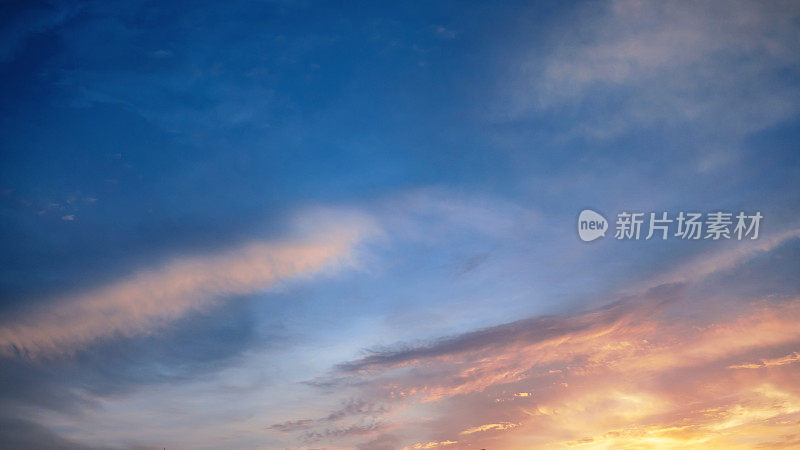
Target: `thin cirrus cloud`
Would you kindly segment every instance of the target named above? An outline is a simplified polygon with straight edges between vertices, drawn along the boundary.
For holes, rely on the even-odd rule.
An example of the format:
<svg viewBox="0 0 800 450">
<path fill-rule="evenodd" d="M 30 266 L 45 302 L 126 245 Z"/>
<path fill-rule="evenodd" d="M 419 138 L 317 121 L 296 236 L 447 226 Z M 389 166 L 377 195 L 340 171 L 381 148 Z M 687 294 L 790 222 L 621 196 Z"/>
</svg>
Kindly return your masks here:
<svg viewBox="0 0 800 450">
<path fill-rule="evenodd" d="M 403 447 L 403 450 L 431 449 L 453 445 L 459 443 L 456 441 L 432 441 L 428 442 L 421 442 L 413 444 L 409 446 Z"/>
<path fill-rule="evenodd" d="M 18 317 L 8 318 L 0 326 L 0 355 L 7 357 L 20 356 L 33 358 L 69 355 L 100 340 L 134 336 L 157 331 L 194 310 L 208 310 L 226 298 L 263 291 L 280 282 L 314 274 L 324 269 L 352 262 L 353 247 L 376 229 L 363 217 L 341 215 L 325 217 L 319 211 L 297 220 L 299 227 L 309 232 L 314 222 L 316 228 L 304 236 L 275 242 L 253 242 L 215 254 L 175 259 L 162 266 L 142 270 L 115 282 L 78 295 L 56 299 L 37 309 L 20 313 Z"/>
<path fill-rule="evenodd" d="M 772 366 L 777 366 L 789 364 L 794 363 L 800 361 L 800 353 L 796 352 L 791 353 L 793 354 L 778 358 L 766 359 L 762 360 L 758 363 L 741 364 L 729 366 L 729 368 L 738 369 L 758 369 L 767 367 Z"/>
<path fill-rule="evenodd" d="M 674 269 L 659 275 L 636 288 L 640 293 L 656 286 L 673 283 L 685 283 L 699 280 L 713 273 L 731 269 L 762 253 L 766 253 L 793 239 L 800 238 L 800 229 L 792 228 L 767 236 L 763 236 L 759 239 L 746 241 L 731 249 L 727 249 L 709 254 L 703 254 L 688 262 L 683 262 Z"/>
<path fill-rule="evenodd" d="M 487 431 L 497 430 L 500 431 L 505 430 L 516 427 L 518 425 L 513 423 L 507 422 L 502 422 L 500 423 L 486 424 L 470 428 L 459 433 L 460 435 L 464 435 Z"/>
<path fill-rule="evenodd" d="M 587 4 L 563 18 L 562 26 L 555 28 L 551 48 L 545 55 L 521 49 L 520 63 L 509 73 L 508 91 L 497 109 L 498 117 L 516 119 L 534 114 L 580 109 L 582 120 L 575 121 L 565 136 L 585 136 L 595 139 L 613 138 L 643 128 L 678 127 L 683 135 L 692 135 L 702 157 L 696 163 L 699 171 L 713 169 L 734 156 L 732 152 L 746 135 L 789 120 L 796 112 L 800 92 L 794 82 L 800 61 L 794 45 L 800 37 L 796 25 L 800 12 L 796 2 L 762 2 L 746 0 L 697 2 L 614 0 Z"/>
<path fill-rule="evenodd" d="M 389 405 L 373 416 L 387 425 L 380 433 L 388 432 L 409 448 L 435 448 L 443 443 L 452 448 L 751 448 L 755 445 L 788 449 L 799 442 L 794 428 L 800 419 L 800 389 L 795 381 L 800 374 L 796 348 L 800 345 L 800 299 L 794 294 L 734 300 L 709 295 L 707 280 L 692 279 L 657 287 L 593 311 L 555 316 L 535 317 L 438 340 L 428 344 L 379 350 L 337 366 L 324 386 L 356 393 L 366 401 Z M 763 251 L 781 265 L 781 252 L 798 244 L 797 238 L 777 241 Z M 738 265 L 722 264 L 714 275 L 721 288 L 746 260 L 744 256 Z M 750 274 L 755 285 L 764 273 Z M 692 289 L 702 283 L 702 291 Z M 314 422 L 303 423 L 313 429 Z"/>
</svg>

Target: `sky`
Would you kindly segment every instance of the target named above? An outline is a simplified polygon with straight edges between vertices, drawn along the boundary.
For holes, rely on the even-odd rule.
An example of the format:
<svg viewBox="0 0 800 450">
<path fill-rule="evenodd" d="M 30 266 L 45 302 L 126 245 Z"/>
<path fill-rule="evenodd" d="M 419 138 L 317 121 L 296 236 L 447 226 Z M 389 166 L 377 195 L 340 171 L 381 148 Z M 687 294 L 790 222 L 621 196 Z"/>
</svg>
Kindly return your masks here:
<svg viewBox="0 0 800 450">
<path fill-rule="evenodd" d="M 704 449 L 797 448 L 800 444 L 800 150 L 800 4 L 795 1 L 656 1 L 634 0 L 502 2 L 124 1 L 9 1 L 0 3 L 0 448 L 89 449 Z M 619 212 L 662 213 L 729 211 L 763 215 L 757 239 L 680 239 L 617 239 L 613 234 Z M 607 235 L 589 243 L 579 239 L 577 218 L 587 208 L 608 220 Z"/>
</svg>

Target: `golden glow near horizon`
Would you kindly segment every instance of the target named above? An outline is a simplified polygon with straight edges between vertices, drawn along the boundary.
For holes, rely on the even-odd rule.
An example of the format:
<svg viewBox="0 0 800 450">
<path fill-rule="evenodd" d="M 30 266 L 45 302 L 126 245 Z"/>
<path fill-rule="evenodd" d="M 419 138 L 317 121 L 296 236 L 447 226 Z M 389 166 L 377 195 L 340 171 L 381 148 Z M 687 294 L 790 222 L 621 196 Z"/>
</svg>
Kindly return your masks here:
<svg viewBox="0 0 800 450">
<path fill-rule="evenodd" d="M 791 448 L 800 445 L 800 360 L 796 351 L 800 342 L 800 298 L 778 302 L 757 302 L 741 305 L 737 311 L 716 310 L 717 315 L 706 322 L 690 318 L 675 320 L 676 307 L 643 304 L 612 307 L 595 313 L 552 319 L 547 324 L 547 333 L 538 334 L 534 323 L 529 330 L 511 327 L 500 331 L 507 333 L 506 342 L 471 343 L 463 348 L 379 364 L 359 371 L 356 377 L 381 384 L 385 398 L 411 408 L 435 408 L 438 417 L 425 424 L 435 439 L 419 442 L 407 448 L 471 448 L 535 449 L 564 448 L 590 449 L 735 448 Z M 418 425 L 396 421 L 393 429 L 419 429 Z"/>
</svg>

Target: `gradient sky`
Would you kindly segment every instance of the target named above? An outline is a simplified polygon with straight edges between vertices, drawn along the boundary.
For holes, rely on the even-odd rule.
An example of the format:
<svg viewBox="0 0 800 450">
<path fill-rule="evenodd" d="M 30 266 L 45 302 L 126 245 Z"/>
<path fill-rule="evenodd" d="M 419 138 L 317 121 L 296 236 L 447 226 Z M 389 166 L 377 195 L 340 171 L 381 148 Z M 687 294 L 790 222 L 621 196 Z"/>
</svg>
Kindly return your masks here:
<svg viewBox="0 0 800 450">
<path fill-rule="evenodd" d="M 258 2 L 5 1 L 0 11 L 0 448 L 169 448 L 492 449 L 795 448 L 800 446 L 800 55 L 800 3 L 795 1 L 369 2 L 256 1 Z M 762 212 L 758 240 L 578 240 L 575 218 L 586 207 L 613 217 L 620 211 Z"/>
</svg>

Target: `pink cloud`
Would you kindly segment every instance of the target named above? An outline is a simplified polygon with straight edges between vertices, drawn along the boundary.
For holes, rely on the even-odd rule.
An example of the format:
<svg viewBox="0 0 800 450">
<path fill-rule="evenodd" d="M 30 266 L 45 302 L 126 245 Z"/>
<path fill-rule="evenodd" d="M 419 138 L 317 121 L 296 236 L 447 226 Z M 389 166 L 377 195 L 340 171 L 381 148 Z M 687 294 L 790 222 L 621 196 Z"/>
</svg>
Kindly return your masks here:
<svg viewBox="0 0 800 450">
<path fill-rule="evenodd" d="M 408 447 L 447 443 L 448 448 L 751 448 L 754 443 L 769 446 L 790 445 L 796 424 L 800 421 L 800 388 L 795 381 L 800 374 L 795 355 L 786 351 L 800 347 L 800 298 L 771 301 L 758 300 L 719 309 L 696 303 L 674 292 L 654 291 L 644 296 L 585 313 L 528 319 L 440 340 L 428 345 L 378 352 L 338 366 L 340 388 L 353 389 L 364 397 L 396 405 L 386 409 L 381 418 Z M 762 360 L 759 370 L 735 370 L 737 361 Z M 693 316 L 690 312 L 708 308 L 715 313 Z"/>
<path fill-rule="evenodd" d="M 28 357 L 68 355 L 99 340 L 134 336 L 158 331 L 192 311 L 212 308 L 227 297 L 264 291 L 282 281 L 312 275 L 324 269 L 350 263 L 353 246 L 370 230 L 370 225 L 351 219 L 336 223 L 317 220 L 317 233 L 280 242 L 253 242 L 216 254 L 179 258 L 160 266 L 139 271 L 110 284 L 73 296 L 58 298 L 39 307 L 8 318 L 0 326 L 0 353 L 6 356 L 22 355 Z"/>
</svg>

